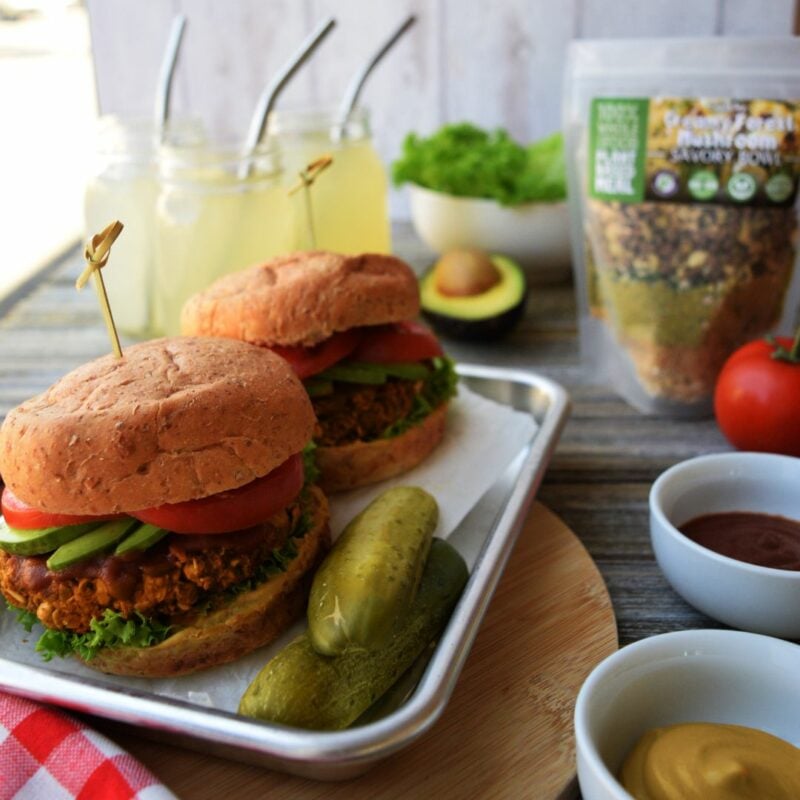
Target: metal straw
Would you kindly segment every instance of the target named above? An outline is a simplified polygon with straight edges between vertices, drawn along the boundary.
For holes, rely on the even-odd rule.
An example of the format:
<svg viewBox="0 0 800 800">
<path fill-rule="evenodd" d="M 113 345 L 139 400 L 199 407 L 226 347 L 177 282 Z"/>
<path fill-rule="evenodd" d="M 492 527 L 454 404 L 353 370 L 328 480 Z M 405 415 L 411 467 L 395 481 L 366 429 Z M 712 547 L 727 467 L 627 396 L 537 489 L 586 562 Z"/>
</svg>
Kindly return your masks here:
<svg viewBox="0 0 800 800">
<path fill-rule="evenodd" d="M 174 74 L 180 47 L 183 37 L 187 20 L 185 15 L 179 14 L 173 18 L 167 47 L 161 65 L 155 100 L 155 117 L 156 129 L 163 140 L 164 133 L 169 116 L 170 99 Z"/>
<path fill-rule="evenodd" d="M 340 132 L 354 109 L 365 83 L 374 69 L 396 43 L 413 25 L 416 21 L 416 16 L 412 14 L 400 25 L 354 76 L 347 88 L 339 110 L 338 122 Z"/>
<path fill-rule="evenodd" d="M 336 24 L 336 20 L 332 17 L 318 25 L 316 29 L 302 42 L 299 48 L 262 92 L 252 117 L 246 141 L 246 153 L 251 153 L 256 149 L 264 134 L 269 113 L 273 108 L 280 94 L 288 83 L 298 70 L 314 52 L 322 41 L 330 32 Z"/>
</svg>

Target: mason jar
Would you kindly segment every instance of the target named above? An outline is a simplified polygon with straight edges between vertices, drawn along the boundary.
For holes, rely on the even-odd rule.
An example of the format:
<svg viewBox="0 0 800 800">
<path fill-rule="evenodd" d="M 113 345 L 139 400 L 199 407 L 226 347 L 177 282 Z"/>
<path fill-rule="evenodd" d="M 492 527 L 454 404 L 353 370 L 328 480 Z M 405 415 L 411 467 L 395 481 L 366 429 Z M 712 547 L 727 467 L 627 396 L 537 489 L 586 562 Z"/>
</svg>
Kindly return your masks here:
<svg viewBox="0 0 800 800">
<path fill-rule="evenodd" d="M 284 185 L 276 153 L 270 145 L 262 145 L 250 154 L 243 153 L 241 143 L 228 146 L 162 147 L 159 158 L 159 185 L 156 203 L 154 240 L 155 256 L 152 302 L 154 331 L 160 335 L 174 335 L 180 332 L 180 312 L 186 300 L 221 276 L 250 266 L 271 257 L 296 249 L 295 228 L 291 203 Z"/>
<path fill-rule="evenodd" d="M 128 119 L 108 114 L 98 120 L 93 167 L 87 181 L 84 198 L 85 240 L 99 232 L 114 220 L 120 220 L 125 228 L 114 245 L 108 264 L 102 271 L 116 325 L 121 332 L 136 337 L 146 337 L 152 333 L 151 316 L 154 246 L 154 211 L 158 191 L 157 170 L 157 153 L 162 134 L 151 119 Z M 202 141 L 202 129 L 199 122 L 186 120 L 171 124 L 164 135 L 171 141 L 186 143 Z"/>
<path fill-rule="evenodd" d="M 373 144 L 366 109 L 357 108 L 342 123 L 337 112 L 328 110 L 279 110 L 271 113 L 267 125 L 267 139 L 275 143 L 280 153 L 287 187 L 297 184 L 300 172 L 316 159 L 325 154 L 332 155 L 332 164 L 319 174 L 310 190 L 310 204 L 306 205 L 302 190 L 292 196 L 298 223 L 298 239 L 305 250 L 312 247 L 350 254 L 365 252 L 389 253 L 391 248 L 390 225 L 388 211 L 388 182 L 385 168 Z M 309 209 L 313 216 L 313 242 L 307 216 Z"/>
</svg>

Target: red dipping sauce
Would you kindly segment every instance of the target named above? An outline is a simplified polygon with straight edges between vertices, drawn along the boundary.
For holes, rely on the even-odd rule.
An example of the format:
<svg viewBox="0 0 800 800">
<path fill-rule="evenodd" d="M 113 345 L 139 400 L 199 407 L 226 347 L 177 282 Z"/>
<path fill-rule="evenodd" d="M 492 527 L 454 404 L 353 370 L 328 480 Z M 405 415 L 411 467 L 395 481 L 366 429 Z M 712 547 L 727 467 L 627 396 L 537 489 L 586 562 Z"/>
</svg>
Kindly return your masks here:
<svg viewBox="0 0 800 800">
<path fill-rule="evenodd" d="M 800 521 L 780 516 L 748 512 L 727 512 L 699 516 L 683 524 L 679 529 L 684 535 L 699 544 L 717 553 L 740 561 L 771 568 L 800 571 Z"/>
</svg>

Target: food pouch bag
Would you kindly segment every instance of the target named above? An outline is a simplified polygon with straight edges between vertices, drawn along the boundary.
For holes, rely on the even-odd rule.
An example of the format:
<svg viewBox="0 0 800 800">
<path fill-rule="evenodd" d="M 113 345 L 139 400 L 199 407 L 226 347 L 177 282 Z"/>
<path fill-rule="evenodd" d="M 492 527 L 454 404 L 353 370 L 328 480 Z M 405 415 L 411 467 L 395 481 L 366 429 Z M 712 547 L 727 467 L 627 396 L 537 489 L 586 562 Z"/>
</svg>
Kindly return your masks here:
<svg viewBox="0 0 800 800">
<path fill-rule="evenodd" d="M 710 412 L 715 380 L 727 356 L 739 345 L 774 329 L 791 329 L 798 303 L 796 190 L 800 173 L 800 40 L 778 39 L 575 41 L 569 49 L 564 106 L 571 221 L 582 357 L 602 379 L 642 412 L 696 417 Z"/>
</svg>

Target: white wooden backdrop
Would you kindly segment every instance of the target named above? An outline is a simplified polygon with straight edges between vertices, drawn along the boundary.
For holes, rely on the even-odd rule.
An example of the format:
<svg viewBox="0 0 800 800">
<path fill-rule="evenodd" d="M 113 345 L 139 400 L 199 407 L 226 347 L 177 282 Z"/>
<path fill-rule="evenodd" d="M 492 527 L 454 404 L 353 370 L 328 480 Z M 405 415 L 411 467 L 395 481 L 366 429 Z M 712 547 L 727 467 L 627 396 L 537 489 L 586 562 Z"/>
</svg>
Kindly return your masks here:
<svg viewBox="0 0 800 800">
<path fill-rule="evenodd" d="M 561 84 L 566 45 L 570 39 L 638 36 L 791 35 L 794 22 L 794 0 L 88 0 L 100 108 L 103 112 L 150 114 L 159 64 L 173 14 L 184 12 L 189 21 L 175 83 L 174 112 L 198 115 L 217 135 L 243 135 L 262 86 L 318 21 L 332 14 L 339 24 L 282 98 L 280 107 L 337 105 L 351 76 L 378 42 L 411 12 L 419 21 L 374 74 L 362 98 L 371 111 L 377 145 L 386 162 L 397 156 L 403 136 L 410 130 L 428 133 L 447 121 L 470 120 L 487 127 L 503 126 L 523 142 L 545 135 L 559 128 Z M 398 194 L 393 199 L 394 216 L 405 216 L 405 204 Z"/>
</svg>

